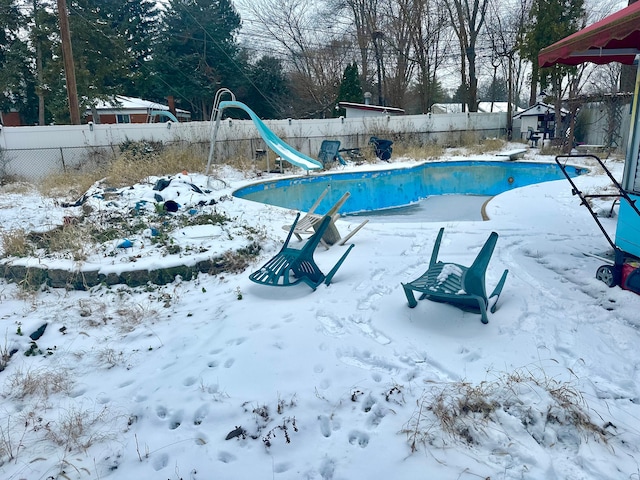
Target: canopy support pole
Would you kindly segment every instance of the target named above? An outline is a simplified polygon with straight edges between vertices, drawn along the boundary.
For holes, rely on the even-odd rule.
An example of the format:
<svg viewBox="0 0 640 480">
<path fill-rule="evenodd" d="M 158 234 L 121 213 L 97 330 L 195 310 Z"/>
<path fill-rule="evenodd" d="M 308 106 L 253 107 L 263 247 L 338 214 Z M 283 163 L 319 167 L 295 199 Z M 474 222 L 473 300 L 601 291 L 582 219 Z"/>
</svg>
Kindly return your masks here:
<svg viewBox="0 0 640 480">
<path fill-rule="evenodd" d="M 636 56 L 637 71 L 631 112 L 630 135 L 628 141 L 622 185 L 625 190 L 638 193 L 640 190 L 640 167 L 639 163 L 640 143 L 640 122 L 639 101 L 638 96 L 640 92 L 640 64 L 638 61 L 638 56 Z"/>
</svg>

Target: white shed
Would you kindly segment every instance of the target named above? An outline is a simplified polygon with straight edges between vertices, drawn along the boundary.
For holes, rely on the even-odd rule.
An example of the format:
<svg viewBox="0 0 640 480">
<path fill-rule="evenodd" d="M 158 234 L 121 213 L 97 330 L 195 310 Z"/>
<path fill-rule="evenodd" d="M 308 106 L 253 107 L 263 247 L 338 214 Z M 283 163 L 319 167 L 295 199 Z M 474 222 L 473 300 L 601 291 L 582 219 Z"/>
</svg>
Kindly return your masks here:
<svg viewBox="0 0 640 480">
<path fill-rule="evenodd" d="M 541 102 L 537 102 L 536 104 L 516 114 L 513 118 L 521 120 L 520 132 L 522 140 L 528 140 L 531 134 L 535 135 L 539 138 L 553 138 L 555 134 L 555 106 Z M 566 109 L 561 109 L 561 117 L 563 118 L 569 113 Z"/>
<path fill-rule="evenodd" d="M 405 111 L 399 108 L 375 105 L 354 103 L 350 102 L 339 102 L 337 107 L 345 109 L 345 118 L 360 117 L 369 117 L 390 115 L 388 116 L 404 115 Z"/>
</svg>

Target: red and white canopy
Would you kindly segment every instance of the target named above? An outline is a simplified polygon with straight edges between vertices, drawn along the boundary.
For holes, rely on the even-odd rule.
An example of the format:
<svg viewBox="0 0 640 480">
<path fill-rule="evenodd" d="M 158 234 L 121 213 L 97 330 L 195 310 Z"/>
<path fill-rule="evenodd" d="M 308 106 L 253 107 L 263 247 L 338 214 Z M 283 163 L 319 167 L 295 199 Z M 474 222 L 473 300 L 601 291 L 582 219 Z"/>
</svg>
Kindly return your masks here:
<svg viewBox="0 0 640 480">
<path fill-rule="evenodd" d="M 541 50 L 538 56 L 539 67 L 548 67 L 558 63 L 569 65 L 576 65 L 586 62 L 601 64 L 613 62 L 619 62 L 625 64 L 633 64 L 636 55 L 640 54 L 640 1 L 639 1 Z"/>
</svg>

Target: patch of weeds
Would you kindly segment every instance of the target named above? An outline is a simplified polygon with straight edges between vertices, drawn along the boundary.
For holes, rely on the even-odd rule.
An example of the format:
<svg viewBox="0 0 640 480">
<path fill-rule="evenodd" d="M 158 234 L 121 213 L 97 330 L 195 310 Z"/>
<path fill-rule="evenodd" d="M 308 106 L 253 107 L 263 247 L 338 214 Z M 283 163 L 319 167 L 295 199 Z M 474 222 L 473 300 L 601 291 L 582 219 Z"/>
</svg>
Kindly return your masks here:
<svg viewBox="0 0 640 480">
<path fill-rule="evenodd" d="M 403 386 L 396 384 L 393 385 L 383 393 L 386 401 L 391 403 L 395 403 L 399 405 L 404 405 L 405 401 L 403 393 Z"/>
<path fill-rule="evenodd" d="M 507 444 L 518 433 L 508 434 L 513 425 L 509 422 L 503 423 L 505 414 L 516 419 L 536 442 L 547 448 L 559 443 L 573 442 L 579 446 L 581 436 L 589 435 L 606 443 L 609 435 L 606 430 L 591 419 L 588 408 L 581 393 L 573 383 L 559 381 L 544 374 L 536 375 L 527 370 L 517 370 L 510 373 L 503 373 L 493 381 L 483 381 L 476 385 L 462 381 L 435 386 L 423 394 L 412 416 L 403 429 L 412 452 L 418 450 L 420 444 L 427 446 L 447 445 L 447 438 L 469 445 L 477 445 L 485 435 L 485 431 L 503 432 Z M 562 435 L 553 432 L 562 431 Z"/>
<path fill-rule="evenodd" d="M 295 395 L 288 402 L 278 398 L 275 410 L 279 418 L 272 418 L 272 409 L 267 405 L 251 406 L 249 402 L 245 402 L 242 406 L 245 413 L 251 413 L 254 425 L 250 427 L 237 426 L 226 435 L 227 440 L 234 438 L 245 439 L 250 438 L 254 440 L 260 439 L 266 448 L 270 448 L 278 434 L 281 433 L 286 444 L 291 443 L 291 432 L 298 432 L 298 428 L 295 417 L 289 416 L 285 416 L 283 412 L 296 406 Z"/>
<path fill-rule="evenodd" d="M 57 420 L 46 422 L 41 426 L 46 438 L 65 450 L 65 452 L 80 451 L 85 452 L 94 444 L 107 440 L 112 436 L 107 425 L 119 421 L 121 416 L 113 415 L 105 405 L 98 412 L 90 409 L 85 409 L 75 405 L 71 405 L 66 409 L 61 410 Z"/>
<path fill-rule="evenodd" d="M 478 143 L 471 145 L 470 144 L 467 148 L 470 154 L 484 154 L 501 150 L 504 146 L 506 142 L 502 139 L 496 138 L 488 138 L 483 140 Z"/>
<path fill-rule="evenodd" d="M 120 153 L 129 154 L 132 158 L 145 157 L 162 152 L 164 148 L 163 142 L 159 141 L 144 140 L 136 141 L 127 139 L 119 145 Z"/>
<path fill-rule="evenodd" d="M 184 216 L 184 226 L 210 225 L 223 225 L 232 220 L 226 215 L 219 213 L 215 212 L 213 213 L 205 213 L 197 215 L 189 216 Z"/>
<path fill-rule="evenodd" d="M 365 393 L 358 389 L 356 389 L 352 391 L 351 396 L 351 400 L 352 402 L 356 402 L 360 396 L 364 394 Z"/>
<path fill-rule="evenodd" d="M 96 360 L 98 364 L 105 367 L 109 369 L 121 364 L 126 363 L 123 352 L 110 347 L 106 347 L 96 352 Z"/>
<path fill-rule="evenodd" d="M 290 439 L 289 429 L 291 429 L 295 432 L 298 432 L 295 417 L 286 417 L 282 420 L 282 424 L 277 425 L 271 429 L 264 435 L 263 434 L 262 439 L 263 443 L 267 449 L 272 446 L 272 441 L 276 436 L 276 432 L 282 432 L 282 433 L 287 444 L 291 443 L 291 437 Z"/>
<path fill-rule="evenodd" d="M 20 368 L 8 378 L 7 384 L 10 396 L 20 399 L 37 396 L 46 399 L 51 395 L 57 393 L 67 393 L 71 390 L 73 383 L 67 372 L 59 369 L 50 369 L 24 370 Z"/>
<path fill-rule="evenodd" d="M 4 371 L 7 366 L 9 361 L 13 355 L 17 352 L 17 348 L 10 346 L 8 339 L 8 332 L 5 332 L 5 336 L 4 343 L 0 347 L 0 372 Z"/>
<path fill-rule="evenodd" d="M 2 242 L 4 252 L 4 256 L 17 257 L 25 257 L 33 254 L 34 250 L 33 246 L 29 241 L 27 232 L 23 229 L 13 229 L 15 230 L 4 231 L 0 233 L 0 239 Z"/>
</svg>

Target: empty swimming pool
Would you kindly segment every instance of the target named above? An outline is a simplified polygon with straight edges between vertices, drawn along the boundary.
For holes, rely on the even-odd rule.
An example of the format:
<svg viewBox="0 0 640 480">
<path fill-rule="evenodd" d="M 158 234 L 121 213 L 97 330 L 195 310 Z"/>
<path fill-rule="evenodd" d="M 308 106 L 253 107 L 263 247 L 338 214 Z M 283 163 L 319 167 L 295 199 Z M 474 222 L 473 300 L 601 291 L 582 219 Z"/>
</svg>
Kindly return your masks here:
<svg viewBox="0 0 640 480">
<path fill-rule="evenodd" d="M 488 197 L 516 188 L 542 182 L 566 179 L 555 163 L 471 161 L 429 162 L 408 168 L 399 168 L 380 171 L 370 171 L 311 175 L 273 180 L 250 185 L 234 191 L 234 196 L 267 204 L 303 211 L 308 211 L 327 186 L 331 187 L 316 211 L 324 214 L 347 191 L 352 195 L 340 210 L 344 214 L 358 214 L 412 205 L 433 195 L 476 195 Z M 570 175 L 575 176 L 586 173 L 586 169 L 574 166 L 566 168 Z"/>
</svg>

